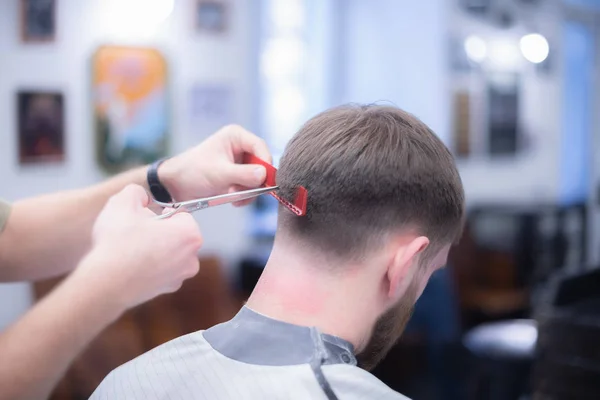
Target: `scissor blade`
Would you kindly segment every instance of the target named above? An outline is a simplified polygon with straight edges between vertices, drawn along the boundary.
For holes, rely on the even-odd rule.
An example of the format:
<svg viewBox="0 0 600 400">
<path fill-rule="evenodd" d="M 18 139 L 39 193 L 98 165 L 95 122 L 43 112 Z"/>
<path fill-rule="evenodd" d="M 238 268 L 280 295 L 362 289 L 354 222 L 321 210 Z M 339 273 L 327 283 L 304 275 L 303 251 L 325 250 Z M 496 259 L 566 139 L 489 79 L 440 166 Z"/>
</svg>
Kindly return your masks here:
<svg viewBox="0 0 600 400">
<path fill-rule="evenodd" d="M 272 186 L 231 193 L 205 198 L 173 203 L 162 203 L 155 201 L 158 205 L 167 208 L 173 208 L 173 210 L 165 214 L 155 217 L 158 219 L 164 219 L 169 217 L 178 212 L 187 212 L 191 213 L 210 207 L 241 201 L 259 196 L 260 195 L 271 192 L 278 189 L 278 186 Z"/>
<path fill-rule="evenodd" d="M 278 189 L 278 186 L 270 186 L 270 187 L 246 190 L 239 192 L 223 194 L 216 196 L 203 198 L 205 199 L 192 200 L 181 203 L 182 206 L 193 212 L 194 211 L 210 207 L 219 206 L 223 204 L 232 203 L 253 198 L 261 195 L 262 194 L 268 193 Z"/>
<path fill-rule="evenodd" d="M 222 195 L 211 197 L 204 199 L 206 207 L 211 207 L 229 203 L 232 203 L 241 201 L 256 197 L 273 191 L 278 189 L 278 186 L 273 186 L 271 187 L 260 188 L 237 192 Z"/>
</svg>

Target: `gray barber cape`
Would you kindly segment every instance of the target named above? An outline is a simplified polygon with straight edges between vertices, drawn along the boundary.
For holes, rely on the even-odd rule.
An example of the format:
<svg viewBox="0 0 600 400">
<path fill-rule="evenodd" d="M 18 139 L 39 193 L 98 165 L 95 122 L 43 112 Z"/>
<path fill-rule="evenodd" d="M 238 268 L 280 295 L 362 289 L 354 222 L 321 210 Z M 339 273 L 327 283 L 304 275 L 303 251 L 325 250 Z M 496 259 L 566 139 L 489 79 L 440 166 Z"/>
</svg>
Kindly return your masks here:
<svg viewBox="0 0 600 400">
<path fill-rule="evenodd" d="M 345 399 L 384 400 L 391 399 L 408 400 L 392 390 L 371 374 L 357 367 L 352 345 L 348 342 L 337 337 L 319 333 L 316 328 L 303 327 L 271 319 L 244 306 L 233 319 L 204 331 L 200 331 L 180 337 L 156 348 L 119 367 L 110 373 L 91 396 L 93 400 L 116 399 L 185 399 L 220 400 L 271 399 Z"/>
</svg>

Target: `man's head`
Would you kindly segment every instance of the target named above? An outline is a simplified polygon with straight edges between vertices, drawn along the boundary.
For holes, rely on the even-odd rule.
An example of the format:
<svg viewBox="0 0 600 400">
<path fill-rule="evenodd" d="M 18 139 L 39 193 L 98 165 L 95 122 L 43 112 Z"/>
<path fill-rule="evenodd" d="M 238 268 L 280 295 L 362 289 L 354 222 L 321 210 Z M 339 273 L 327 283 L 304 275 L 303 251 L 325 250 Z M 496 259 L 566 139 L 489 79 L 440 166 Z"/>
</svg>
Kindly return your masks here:
<svg viewBox="0 0 600 400">
<path fill-rule="evenodd" d="M 461 181 L 452 156 L 440 139 L 424 124 L 413 116 L 395 107 L 374 105 L 370 106 L 345 106 L 326 111 L 309 120 L 289 143 L 281 160 L 277 177 L 280 196 L 291 199 L 297 186 L 302 185 L 308 190 L 307 216 L 297 217 L 283 208 L 279 214 L 278 238 L 282 236 L 330 259 L 337 265 L 372 265 L 372 260 L 378 260 L 368 272 L 381 278 L 376 307 L 380 317 L 371 336 L 373 340 L 395 342 L 404 326 L 399 321 L 406 319 L 432 273 L 444 264 L 449 247 L 461 234 L 464 212 L 464 195 Z M 387 351 L 390 344 L 371 342 L 358 349 L 373 355 Z"/>
</svg>

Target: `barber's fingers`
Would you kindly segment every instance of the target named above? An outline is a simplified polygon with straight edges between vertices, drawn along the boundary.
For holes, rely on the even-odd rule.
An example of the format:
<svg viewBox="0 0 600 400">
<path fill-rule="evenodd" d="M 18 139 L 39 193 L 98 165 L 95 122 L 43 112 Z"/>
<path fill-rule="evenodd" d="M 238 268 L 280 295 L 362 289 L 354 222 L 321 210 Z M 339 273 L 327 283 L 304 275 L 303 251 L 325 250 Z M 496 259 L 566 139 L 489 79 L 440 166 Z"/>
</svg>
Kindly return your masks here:
<svg viewBox="0 0 600 400">
<path fill-rule="evenodd" d="M 252 203 L 255 199 L 256 198 L 251 198 L 249 199 L 248 199 L 232 203 L 233 206 L 238 207 L 242 207 Z M 251 188 L 239 185 L 235 185 L 231 187 L 230 188 L 228 192 L 229 193 L 230 193 L 247 190 L 251 189 Z"/>
<path fill-rule="evenodd" d="M 267 145 L 264 140 L 246 130 L 239 126 L 235 125 L 230 127 L 231 137 L 233 148 L 237 156 L 245 152 L 250 153 L 269 163 L 272 163 L 272 157 Z"/>
<path fill-rule="evenodd" d="M 199 258 L 195 257 L 184 263 L 183 267 L 180 272 L 179 279 L 176 279 L 171 286 L 167 289 L 167 293 L 173 293 L 178 291 L 181 287 L 183 285 L 184 281 L 193 277 L 199 272 L 200 268 L 200 263 Z"/>
<path fill-rule="evenodd" d="M 174 232 L 182 243 L 190 244 L 195 250 L 199 250 L 203 243 L 203 238 L 197 222 L 191 214 L 185 212 L 183 213 L 178 213 L 164 220 L 160 220 L 163 224 L 167 224 L 170 228 L 174 229 Z"/>
<path fill-rule="evenodd" d="M 132 210 L 141 210 L 146 208 L 149 203 L 149 197 L 146 191 L 141 186 L 133 184 L 130 184 L 116 194 L 111 197 L 109 201 L 109 206 Z"/>
<path fill-rule="evenodd" d="M 264 182 L 266 178 L 266 170 L 263 166 L 251 164 L 228 164 L 219 172 L 223 175 L 220 177 L 225 184 L 231 186 L 235 185 L 242 186 L 249 188 L 256 188 L 261 186 Z"/>
<path fill-rule="evenodd" d="M 187 263 L 186 267 L 183 272 L 183 275 L 184 279 L 188 279 L 193 277 L 198 274 L 198 273 L 200 269 L 200 261 L 196 256 L 195 258 L 191 260 Z"/>
</svg>

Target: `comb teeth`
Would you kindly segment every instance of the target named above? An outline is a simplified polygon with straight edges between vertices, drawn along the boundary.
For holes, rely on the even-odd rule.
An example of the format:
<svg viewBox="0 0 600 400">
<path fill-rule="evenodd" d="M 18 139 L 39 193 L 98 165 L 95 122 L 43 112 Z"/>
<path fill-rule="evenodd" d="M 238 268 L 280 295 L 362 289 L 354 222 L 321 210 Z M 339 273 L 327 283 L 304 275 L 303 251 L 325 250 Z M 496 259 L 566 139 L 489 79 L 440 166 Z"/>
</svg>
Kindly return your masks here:
<svg viewBox="0 0 600 400">
<path fill-rule="evenodd" d="M 308 196 L 307 191 L 303 186 L 299 186 L 296 191 L 293 203 L 291 203 L 273 192 L 269 193 L 283 205 L 298 216 L 302 216 L 306 215 L 307 203 L 307 198 Z M 249 153 L 245 153 L 243 159 L 243 164 L 258 164 L 264 166 L 266 170 L 266 177 L 264 186 L 276 186 L 276 177 L 277 169 L 270 164 L 255 156 Z"/>
<path fill-rule="evenodd" d="M 270 194 L 278 200 L 282 204 L 298 216 L 303 216 L 306 214 L 307 200 L 307 191 L 304 187 L 300 186 L 297 189 L 293 204 L 287 201 L 276 194 L 272 192 Z"/>
</svg>

